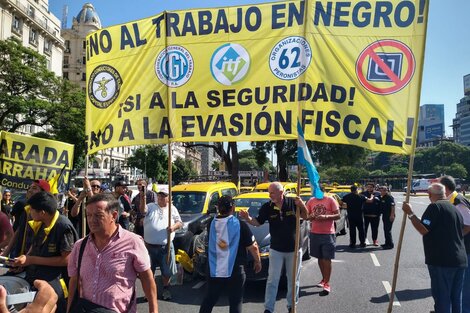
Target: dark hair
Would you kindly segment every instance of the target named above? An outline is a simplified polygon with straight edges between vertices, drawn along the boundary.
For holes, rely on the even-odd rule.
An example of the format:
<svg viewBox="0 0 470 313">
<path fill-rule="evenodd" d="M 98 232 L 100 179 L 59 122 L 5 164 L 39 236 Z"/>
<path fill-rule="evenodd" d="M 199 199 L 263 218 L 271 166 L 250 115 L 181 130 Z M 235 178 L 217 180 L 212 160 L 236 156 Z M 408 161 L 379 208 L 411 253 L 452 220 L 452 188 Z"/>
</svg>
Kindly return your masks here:
<svg viewBox="0 0 470 313">
<path fill-rule="evenodd" d="M 446 176 L 442 176 L 439 180 L 440 183 L 445 186 L 448 190 L 452 192 L 456 190 L 456 185 L 455 181 L 453 177 L 449 175 L 444 175 Z"/>
<path fill-rule="evenodd" d="M 87 202 L 87 206 L 102 201 L 107 202 L 106 211 L 109 212 L 118 211 L 119 207 L 119 203 L 117 199 L 110 193 L 98 193 L 89 198 Z"/>
<path fill-rule="evenodd" d="M 234 205 L 234 201 L 231 196 L 225 195 L 220 198 L 219 198 L 217 206 L 219 214 L 225 215 L 226 214 L 230 213 L 231 210 Z"/>
<path fill-rule="evenodd" d="M 57 211 L 58 205 L 56 200 L 52 194 L 48 192 L 42 191 L 33 195 L 27 200 L 27 204 L 33 209 L 37 211 L 45 211 L 47 214 L 52 215 Z"/>
<path fill-rule="evenodd" d="M 355 185 L 351 185 L 350 189 L 352 193 L 353 192 L 356 192 L 357 190 L 357 186 Z"/>
</svg>

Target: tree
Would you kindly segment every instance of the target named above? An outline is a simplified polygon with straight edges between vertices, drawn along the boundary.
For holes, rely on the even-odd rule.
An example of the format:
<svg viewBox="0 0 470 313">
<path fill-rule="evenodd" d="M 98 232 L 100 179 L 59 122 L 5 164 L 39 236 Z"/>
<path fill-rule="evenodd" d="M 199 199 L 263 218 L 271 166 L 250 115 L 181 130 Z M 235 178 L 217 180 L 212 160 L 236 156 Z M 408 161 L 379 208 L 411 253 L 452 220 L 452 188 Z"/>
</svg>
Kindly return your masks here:
<svg viewBox="0 0 470 313">
<path fill-rule="evenodd" d="M 175 184 L 178 184 L 184 181 L 188 181 L 188 179 L 197 175 L 196 171 L 194 170 L 193 165 L 190 160 L 186 160 L 181 158 L 182 157 L 177 157 L 175 161 L 173 162 L 172 171 L 172 179 Z"/>
<path fill-rule="evenodd" d="M 138 148 L 133 155 L 127 159 L 127 165 L 142 170 L 146 177 L 153 178 L 158 182 L 163 183 L 168 183 L 168 158 L 166 153 L 160 145 L 146 145 L 146 146 Z"/>
</svg>

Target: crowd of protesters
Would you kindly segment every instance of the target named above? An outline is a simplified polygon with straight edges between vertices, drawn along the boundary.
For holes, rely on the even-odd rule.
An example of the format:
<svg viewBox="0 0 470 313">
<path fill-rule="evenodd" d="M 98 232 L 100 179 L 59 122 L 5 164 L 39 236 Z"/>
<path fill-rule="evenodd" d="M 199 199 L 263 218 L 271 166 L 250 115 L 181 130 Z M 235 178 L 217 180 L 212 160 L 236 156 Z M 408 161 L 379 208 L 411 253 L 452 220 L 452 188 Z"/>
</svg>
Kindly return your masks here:
<svg viewBox="0 0 470 313">
<path fill-rule="evenodd" d="M 176 273 L 175 256 L 171 241 L 175 231 L 183 226 L 178 211 L 168 200 L 168 188 L 154 191 L 148 188 L 145 180 L 138 180 L 139 194 L 132 199 L 124 181 L 116 181 L 112 192 L 108 185 L 84 178 L 82 191 L 72 187 L 65 195 L 65 201 L 60 202 L 51 192 L 50 184 L 43 179 L 33 181 L 26 194 L 25 199 L 12 202 L 10 189 L 2 193 L 0 220 L 0 243 L 1 255 L 9 258 L 7 276 L 23 272 L 23 278 L 43 295 L 53 293 L 54 297 L 47 299 L 40 297 L 32 307 L 47 308 L 61 312 L 136 312 L 135 284 L 139 277 L 150 312 L 158 312 L 157 291 L 155 280 L 155 270 L 158 266 L 162 273 L 164 289 L 160 296 L 163 300 L 171 300 L 169 278 Z M 445 176 L 428 188 L 431 202 L 422 219 L 416 218 L 409 203 L 405 203 L 403 207 L 416 229 L 422 234 L 436 312 L 470 312 L 468 299 L 461 296 L 470 292 L 470 275 L 467 265 L 470 228 L 470 202 L 455 191 L 455 183 L 451 176 Z M 328 295 L 331 290 L 329 283 L 336 246 L 334 221 L 340 217 L 338 204 L 332 198 L 310 199 L 306 204 L 299 198 L 284 197 L 282 184 L 275 182 L 269 186 L 270 201 L 260 209 L 258 216 L 252 217 L 245 211 L 240 211 L 240 218 L 253 226 L 258 226 L 269 220 L 271 239 L 270 264 L 265 296 L 265 312 L 273 312 L 282 265 L 292 267 L 295 253 L 300 263 L 302 251 L 293 251 L 295 232 L 295 209 L 299 207 L 301 218 L 311 220 L 310 253 L 317 258 L 323 280 L 317 285 L 324 289 L 319 295 Z M 241 312 L 247 251 L 259 260 L 256 242 L 248 228 L 231 218 L 234 210 L 232 198 L 224 196 L 219 204 L 219 215 L 208 227 L 210 238 L 208 253 L 208 292 L 199 312 L 211 312 L 221 291 L 228 287 L 231 312 Z M 367 183 L 365 192 L 359 193 L 356 186 L 351 186 L 351 193 L 345 195 L 339 205 L 347 209 L 350 231 L 350 248 L 356 248 L 356 230 L 359 236 L 360 247 L 365 247 L 369 225 L 372 232 L 372 244 L 379 247 L 378 232 L 381 216 L 385 241 L 382 249 L 394 249 L 391 231 L 395 216 L 395 203 L 388 186 L 376 186 Z M 449 270 L 434 254 L 436 244 L 442 244 L 442 249 L 450 249 L 449 240 L 458 244 L 459 258 L 453 265 L 458 274 L 454 275 L 451 282 L 446 278 Z M 300 267 L 297 263 L 297 273 L 292 278 L 288 270 L 287 308 L 289 312 L 298 300 Z M 442 235 L 439 229 L 443 214 L 453 215 L 453 236 L 448 226 Z M 224 250 L 237 251 L 230 260 L 223 268 L 217 259 Z M 4 289 L 0 287 L 0 313 L 4 308 Z M 444 293 L 442 288 L 451 283 L 455 286 Z M 255 271 L 259 271 L 262 264 L 255 262 Z M 168 224 L 168 215 L 172 217 L 172 225 Z M 86 205 L 86 217 L 81 215 Z M 443 235 L 451 237 L 442 241 Z M 170 263 L 166 262 L 168 252 Z"/>
</svg>

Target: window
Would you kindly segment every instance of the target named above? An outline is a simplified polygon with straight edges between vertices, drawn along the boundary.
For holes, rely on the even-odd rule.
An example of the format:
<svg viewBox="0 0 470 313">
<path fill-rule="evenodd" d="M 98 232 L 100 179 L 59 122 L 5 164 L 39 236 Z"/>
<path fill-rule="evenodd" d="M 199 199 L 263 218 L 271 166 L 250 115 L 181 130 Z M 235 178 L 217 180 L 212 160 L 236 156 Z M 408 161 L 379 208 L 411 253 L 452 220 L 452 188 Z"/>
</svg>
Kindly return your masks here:
<svg viewBox="0 0 470 313">
<path fill-rule="evenodd" d="M 34 7 L 30 5 L 28 11 L 28 15 L 33 18 L 35 17 L 35 9 Z"/>
<path fill-rule="evenodd" d="M 65 43 L 65 53 L 70 53 L 71 49 L 70 51 L 70 40 L 66 40 Z"/>
<path fill-rule="evenodd" d="M 48 55 L 50 55 L 52 51 L 52 43 L 49 39 L 45 39 L 44 42 L 44 53 Z"/>
<path fill-rule="evenodd" d="M 86 58 L 85 55 L 82 59 L 82 64 L 84 64 L 85 66 L 86 62 Z"/>
<path fill-rule="evenodd" d="M 84 41 L 82 43 L 84 51 L 86 48 L 86 41 Z"/>
<path fill-rule="evenodd" d="M 32 28 L 30 30 L 29 39 L 29 43 L 33 45 L 37 46 L 38 42 L 38 35 L 37 30 L 36 30 Z"/>
<path fill-rule="evenodd" d="M 82 79 L 80 80 L 85 81 L 86 81 L 86 73 L 82 73 Z"/>
<path fill-rule="evenodd" d="M 63 78 L 67 80 L 69 80 L 69 72 L 63 72 Z"/>
<path fill-rule="evenodd" d="M 64 56 L 63 62 L 63 66 L 64 68 L 68 68 L 69 66 L 69 56 Z"/>
<path fill-rule="evenodd" d="M 16 16 L 13 17 L 12 28 L 12 32 L 17 33 L 15 34 L 21 35 L 23 32 L 23 23 L 21 19 Z"/>
</svg>

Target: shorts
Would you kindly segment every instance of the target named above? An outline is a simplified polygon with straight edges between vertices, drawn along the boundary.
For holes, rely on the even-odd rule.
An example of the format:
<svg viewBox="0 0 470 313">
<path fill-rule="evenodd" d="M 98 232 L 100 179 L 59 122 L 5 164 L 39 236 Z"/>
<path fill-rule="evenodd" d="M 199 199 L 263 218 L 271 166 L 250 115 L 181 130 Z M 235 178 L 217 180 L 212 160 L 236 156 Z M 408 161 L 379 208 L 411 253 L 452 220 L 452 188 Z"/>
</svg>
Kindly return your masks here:
<svg viewBox="0 0 470 313">
<path fill-rule="evenodd" d="M 147 249 L 150 257 L 151 263 L 151 268 L 154 273 L 157 267 L 159 267 L 162 275 L 163 276 L 168 278 L 177 273 L 177 269 L 175 261 L 175 254 L 174 250 L 173 243 L 171 243 L 170 250 L 170 261 L 171 262 L 167 263 L 167 246 L 165 245 L 161 246 L 145 244 Z"/>
<path fill-rule="evenodd" d="M 319 234 L 309 233 L 310 243 L 310 255 L 318 259 L 330 259 L 330 260 L 335 258 L 336 238 L 335 234 Z"/>
</svg>

